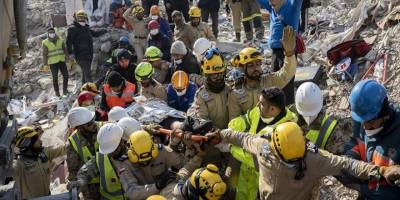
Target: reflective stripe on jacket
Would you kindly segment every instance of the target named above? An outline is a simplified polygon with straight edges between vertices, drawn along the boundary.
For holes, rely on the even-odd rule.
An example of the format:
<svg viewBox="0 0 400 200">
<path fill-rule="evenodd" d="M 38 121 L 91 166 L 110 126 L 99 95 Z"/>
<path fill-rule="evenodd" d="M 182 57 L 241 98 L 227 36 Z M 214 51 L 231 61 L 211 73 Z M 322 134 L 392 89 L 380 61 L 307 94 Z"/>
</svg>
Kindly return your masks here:
<svg viewBox="0 0 400 200">
<path fill-rule="evenodd" d="M 60 38 L 59 37 L 56 41 L 56 43 L 51 42 L 49 39 L 46 39 L 42 41 L 42 45 L 44 45 L 46 46 L 48 50 L 48 54 L 47 56 L 49 65 L 54 64 L 61 62 L 65 62 L 65 54 L 63 49 L 63 45 L 64 41 Z"/>
<path fill-rule="evenodd" d="M 306 137 L 309 140 L 315 144 L 317 148 L 325 149 L 326 145 L 326 144 L 332 133 L 337 123 L 337 120 L 331 115 L 325 115 L 325 116 L 322 121 L 320 130 L 311 130 L 307 132 Z"/>
<path fill-rule="evenodd" d="M 114 169 L 108 156 L 97 152 L 96 155 L 96 164 L 99 171 L 100 181 L 100 193 L 102 197 L 102 198 L 112 200 L 125 200 L 124 195 L 121 183 Z"/>
<path fill-rule="evenodd" d="M 135 84 L 125 81 L 125 86 L 123 89 L 122 95 L 120 96 L 113 94 L 113 93 L 109 84 L 105 84 L 103 89 L 105 93 L 106 97 L 106 102 L 108 107 L 111 108 L 117 106 L 124 107 L 128 104 L 134 101 L 133 97 L 134 97 L 136 89 L 136 88 Z"/>
</svg>

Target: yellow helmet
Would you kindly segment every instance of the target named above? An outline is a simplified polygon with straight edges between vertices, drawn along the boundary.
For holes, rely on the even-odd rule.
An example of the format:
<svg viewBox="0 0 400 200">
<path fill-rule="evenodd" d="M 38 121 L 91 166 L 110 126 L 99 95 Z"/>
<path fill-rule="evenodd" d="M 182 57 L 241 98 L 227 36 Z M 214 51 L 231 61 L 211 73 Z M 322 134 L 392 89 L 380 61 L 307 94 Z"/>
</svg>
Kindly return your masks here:
<svg viewBox="0 0 400 200">
<path fill-rule="evenodd" d="M 160 195 L 153 195 L 149 197 L 145 200 L 168 200 L 166 198 Z"/>
<path fill-rule="evenodd" d="M 244 65 L 250 62 L 258 60 L 262 60 L 262 54 L 256 49 L 252 47 L 247 47 L 240 51 L 239 55 L 235 58 L 233 59 L 233 63 L 231 62 L 234 66 L 238 64 L 240 64 Z"/>
<path fill-rule="evenodd" d="M 96 95 L 100 93 L 96 85 L 97 84 L 95 84 L 91 82 L 86 82 L 88 83 L 83 84 L 80 89 L 81 92 L 86 91 L 90 92 L 91 94 Z"/>
<path fill-rule="evenodd" d="M 305 153 L 306 148 L 306 144 L 302 129 L 301 129 L 297 123 L 291 122 L 287 122 L 278 125 L 273 132 L 270 144 L 271 146 L 284 161 L 292 161 L 298 159 L 303 158 Z"/>
<path fill-rule="evenodd" d="M 23 140 L 28 139 L 26 138 L 31 138 L 37 135 L 39 135 L 39 133 L 35 127 L 27 126 L 23 127 L 22 127 L 17 130 L 16 142 L 16 146 L 20 146 Z"/>
<path fill-rule="evenodd" d="M 201 17 L 201 9 L 197 7 L 194 6 L 190 8 L 189 13 L 188 13 L 190 17 Z"/>
<path fill-rule="evenodd" d="M 138 15 L 136 14 L 144 13 L 144 8 L 140 6 L 137 6 L 133 8 L 132 11 L 131 11 L 134 16 Z"/>
<path fill-rule="evenodd" d="M 218 172 L 219 171 L 218 167 L 212 164 L 208 164 L 205 168 L 201 168 L 194 171 L 189 180 L 192 187 L 196 190 L 199 195 L 200 199 L 217 200 L 221 198 L 225 193 L 227 189 L 227 185 L 226 184 L 222 179 Z"/>
<path fill-rule="evenodd" d="M 203 69 L 204 74 L 211 74 L 222 73 L 226 71 L 224 60 L 216 48 L 212 48 L 208 50 L 207 50 L 203 59 L 201 63 L 202 71 Z"/>
<path fill-rule="evenodd" d="M 78 10 L 75 14 L 75 16 L 77 20 L 81 19 L 85 19 L 86 20 L 87 19 L 87 15 L 85 11 L 86 10 L 81 9 L 83 10 Z"/>
<path fill-rule="evenodd" d="M 134 163 L 141 162 L 149 161 L 149 160 L 158 156 L 158 147 L 156 143 L 155 145 L 149 133 L 143 130 L 139 130 L 132 133 L 129 138 L 129 142 L 128 157 L 130 161 Z"/>
</svg>

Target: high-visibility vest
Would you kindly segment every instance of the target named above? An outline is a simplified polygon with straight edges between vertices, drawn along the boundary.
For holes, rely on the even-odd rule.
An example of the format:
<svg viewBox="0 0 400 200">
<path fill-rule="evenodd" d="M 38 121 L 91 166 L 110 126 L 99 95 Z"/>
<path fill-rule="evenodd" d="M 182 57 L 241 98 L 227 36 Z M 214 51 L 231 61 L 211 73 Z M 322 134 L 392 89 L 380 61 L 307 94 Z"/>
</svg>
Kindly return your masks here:
<svg viewBox="0 0 400 200">
<path fill-rule="evenodd" d="M 96 164 L 99 171 L 100 187 L 100 193 L 102 197 L 102 199 L 115 200 L 123 200 L 125 199 L 123 189 L 118 176 L 117 175 L 114 169 L 108 156 L 97 152 L 96 155 Z"/>
<path fill-rule="evenodd" d="M 54 64 L 61 62 L 65 62 L 65 54 L 63 48 L 62 49 L 64 41 L 60 38 L 59 37 L 56 41 L 56 43 L 51 42 L 49 39 L 46 39 L 42 41 L 42 45 L 44 45 L 47 47 L 48 51 L 48 56 L 47 54 L 48 59 L 48 63 L 49 65 Z"/>
<path fill-rule="evenodd" d="M 79 133 L 80 132 L 75 131 L 68 139 L 75 152 L 77 153 L 81 160 L 85 163 L 89 161 L 91 159 L 95 152 L 92 153 L 87 146 L 82 146 L 80 139 L 81 137 Z M 90 184 L 99 183 L 99 178 L 97 177 L 95 178 L 93 178 L 90 182 Z M 99 145 L 98 144 L 96 140 L 95 145 L 95 150 L 97 153 Z"/>
<path fill-rule="evenodd" d="M 232 145 L 230 152 L 234 158 L 241 162 L 238 180 L 236 187 L 236 200 L 246 199 L 249 200 L 255 200 L 258 195 L 258 181 L 259 176 L 258 169 L 258 162 L 256 156 L 249 153 L 243 149 L 239 147 Z M 257 132 L 258 125 L 261 119 L 260 120 L 261 115 L 258 107 L 255 107 L 246 114 L 233 119 L 229 122 L 228 127 L 233 130 L 238 131 L 244 132 L 248 132 L 251 134 L 264 134 L 271 133 L 276 126 L 282 123 L 290 121 L 297 122 L 297 115 L 286 108 L 286 115 L 276 123 L 265 127 L 261 131 Z"/>
<path fill-rule="evenodd" d="M 111 108 L 117 106 L 124 107 L 129 103 L 133 102 L 134 99 L 133 98 L 135 94 L 136 88 L 135 84 L 125 81 L 125 87 L 121 96 L 120 98 L 118 95 L 112 93 L 111 86 L 110 88 L 109 84 L 104 84 L 104 85 L 103 89 L 106 96 L 106 102 L 109 108 Z"/>
<path fill-rule="evenodd" d="M 334 129 L 337 124 L 337 120 L 331 115 L 325 115 L 322 121 L 320 130 L 311 130 L 307 132 L 306 137 L 309 140 L 315 144 L 317 148 L 325 149 L 326 145 L 326 144 L 332 133 Z"/>
</svg>

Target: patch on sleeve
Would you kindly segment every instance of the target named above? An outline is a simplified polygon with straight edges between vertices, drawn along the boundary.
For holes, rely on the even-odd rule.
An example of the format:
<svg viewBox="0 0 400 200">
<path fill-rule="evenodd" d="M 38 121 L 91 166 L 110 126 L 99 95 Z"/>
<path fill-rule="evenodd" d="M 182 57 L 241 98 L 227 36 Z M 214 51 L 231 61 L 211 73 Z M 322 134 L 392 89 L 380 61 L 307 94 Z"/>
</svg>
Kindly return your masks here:
<svg viewBox="0 0 400 200">
<path fill-rule="evenodd" d="M 120 176 L 124 171 L 125 173 L 125 168 L 123 166 L 122 168 L 120 168 L 118 173 L 119 173 Z"/>
</svg>

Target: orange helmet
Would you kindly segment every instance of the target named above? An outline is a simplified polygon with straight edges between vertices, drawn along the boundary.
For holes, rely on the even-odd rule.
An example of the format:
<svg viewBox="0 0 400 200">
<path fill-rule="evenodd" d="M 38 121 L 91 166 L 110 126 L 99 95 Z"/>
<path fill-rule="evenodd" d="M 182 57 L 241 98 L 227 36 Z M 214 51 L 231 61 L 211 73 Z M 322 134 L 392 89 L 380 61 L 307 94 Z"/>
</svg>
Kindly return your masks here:
<svg viewBox="0 0 400 200">
<path fill-rule="evenodd" d="M 153 15 L 159 15 L 160 13 L 160 8 L 156 5 L 152 5 L 154 6 L 151 6 L 150 10 L 150 14 Z"/>
<path fill-rule="evenodd" d="M 183 71 L 177 70 L 179 71 L 174 72 L 174 74 L 172 76 L 171 81 L 173 88 L 178 90 L 182 90 L 187 88 L 189 84 L 189 78 L 187 74 Z"/>
</svg>

